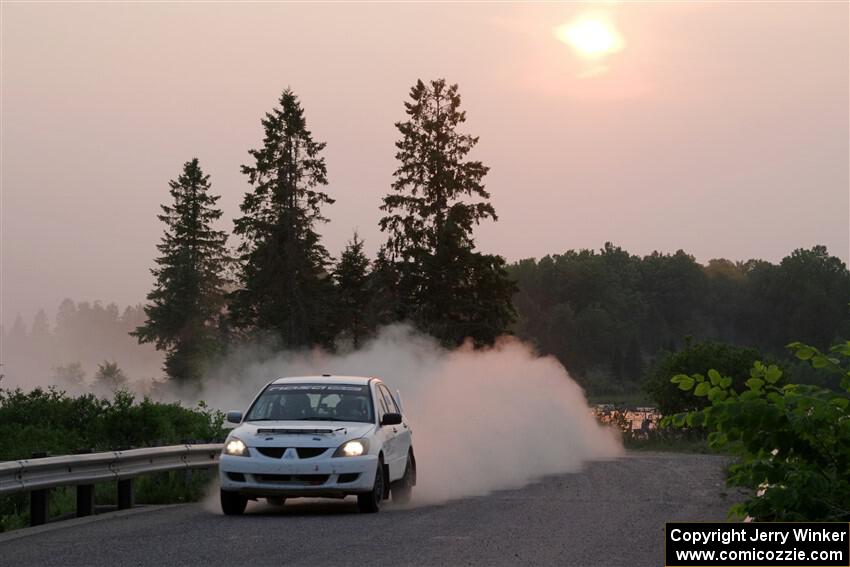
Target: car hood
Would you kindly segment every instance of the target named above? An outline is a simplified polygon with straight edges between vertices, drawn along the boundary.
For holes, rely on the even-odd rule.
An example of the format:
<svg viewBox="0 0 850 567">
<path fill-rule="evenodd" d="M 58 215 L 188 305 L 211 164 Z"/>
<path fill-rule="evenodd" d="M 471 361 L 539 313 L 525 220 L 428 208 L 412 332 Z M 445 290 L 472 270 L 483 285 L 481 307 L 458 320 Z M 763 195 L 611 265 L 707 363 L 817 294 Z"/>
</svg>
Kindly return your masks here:
<svg viewBox="0 0 850 567">
<path fill-rule="evenodd" d="M 247 446 L 286 447 L 336 447 L 349 440 L 367 436 L 376 428 L 374 423 L 315 421 L 310 422 L 300 421 L 259 421 L 257 422 L 244 422 L 232 431 L 231 435 L 240 438 Z"/>
</svg>

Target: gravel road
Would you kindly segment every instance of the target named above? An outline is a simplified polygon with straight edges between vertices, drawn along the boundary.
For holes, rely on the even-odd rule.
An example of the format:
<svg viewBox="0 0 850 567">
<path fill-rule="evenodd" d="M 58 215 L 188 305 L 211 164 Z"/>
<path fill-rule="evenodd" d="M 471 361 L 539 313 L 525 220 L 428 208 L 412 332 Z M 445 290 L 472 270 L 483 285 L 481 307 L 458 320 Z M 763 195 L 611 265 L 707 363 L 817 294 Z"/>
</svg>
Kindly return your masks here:
<svg viewBox="0 0 850 567">
<path fill-rule="evenodd" d="M 377 515 L 358 515 L 354 501 L 289 502 L 282 508 L 258 506 L 244 517 L 225 517 L 200 504 L 163 507 L 128 514 L 116 513 L 0 535 L 0 564 L 12 566 L 223 565 L 458 565 L 663 566 L 663 526 L 665 521 L 724 521 L 728 508 L 740 495 L 724 488 L 722 471 L 726 458 L 708 455 L 633 452 L 616 461 L 591 463 L 580 473 L 549 477 L 525 488 L 428 506 L 400 509 L 387 506 Z"/>
</svg>

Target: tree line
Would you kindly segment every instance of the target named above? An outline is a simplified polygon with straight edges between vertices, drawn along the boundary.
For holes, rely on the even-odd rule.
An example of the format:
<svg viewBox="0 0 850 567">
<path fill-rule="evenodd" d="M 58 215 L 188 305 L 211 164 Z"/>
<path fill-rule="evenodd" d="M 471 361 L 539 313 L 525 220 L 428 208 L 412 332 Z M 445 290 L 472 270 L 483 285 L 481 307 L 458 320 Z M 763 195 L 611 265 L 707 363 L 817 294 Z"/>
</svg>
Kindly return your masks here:
<svg viewBox="0 0 850 567">
<path fill-rule="evenodd" d="M 680 411 L 687 396 L 668 383 L 673 374 L 699 372 L 710 366 L 745 381 L 753 361 L 768 358 L 780 362 L 795 381 L 821 383 L 788 357 L 784 346 L 799 336 L 812 345 L 830 344 L 850 335 L 850 274 L 844 264 L 821 246 L 796 250 L 780 262 L 712 260 L 703 265 L 682 251 L 671 254 L 654 253 L 641 258 L 609 244 L 600 250 L 581 250 L 513 263 L 505 268 L 518 287 L 512 301 L 519 317 L 508 329 L 544 353 L 556 356 L 591 394 L 604 396 L 647 389 L 655 403 Z M 27 325 L 19 316 L 4 335 L 6 371 L 22 376 L 51 375 L 51 381 L 80 392 L 90 385 L 123 381 L 108 363 L 119 362 L 128 379 L 153 379 L 160 359 L 148 344 L 140 348 L 127 333 L 146 323 L 147 316 L 140 305 L 120 310 L 116 305 L 64 300 L 52 326 L 43 310 Z M 382 321 L 401 316 L 397 301 L 396 272 L 382 267 L 383 259 L 369 260 L 363 252 L 363 242 L 355 235 L 331 271 L 335 328 L 356 347 Z M 226 330 L 226 310 L 212 317 L 205 339 L 217 350 Z M 383 296 L 375 295 L 375 289 L 384 289 Z"/>
<path fill-rule="evenodd" d="M 57 307 L 55 319 L 51 321 L 43 309 L 39 310 L 30 322 L 25 322 L 19 314 L 8 329 L 0 329 L 3 351 L 0 387 L 56 384 L 73 393 L 81 393 L 90 391 L 109 392 L 115 384 L 152 379 L 158 375 L 162 357 L 151 345 L 141 345 L 128 334 L 147 320 L 142 305 L 129 306 L 123 309 L 114 303 L 80 302 L 65 299 Z"/>
<path fill-rule="evenodd" d="M 498 220 L 484 183 L 489 167 L 469 156 L 479 139 L 461 130 L 465 117 L 457 85 L 436 80 L 414 84 L 404 105 L 406 119 L 397 123 L 396 170 L 376 220 L 385 238 L 373 259 L 364 254 L 364 243 L 355 232 L 337 260 L 323 247 L 320 230 L 333 203 L 324 156 L 325 143 L 314 140 L 298 97 L 288 88 L 261 121 L 264 136 L 241 169 L 249 183 L 231 234 L 216 227 L 222 216 L 212 182 L 197 159 L 189 159 L 169 186 L 170 197 L 158 216 L 165 228 L 153 269 L 154 285 L 143 308 L 129 308 L 121 315 L 115 305 L 62 302 L 53 334 L 42 311 L 37 315 L 28 334 L 20 317 L 6 336 L 6 362 L 50 352 L 65 361 L 54 367 L 54 378 L 74 385 L 83 379 L 82 369 L 69 361 L 98 364 L 96 382 L 122 382 L 126 377 L 113 362 L 131 360 L 129 374 L 150 377 L 151 345 L 164 354 L 166 375 L 177 382 L 200 381 L 212 362 L 245 341 L 261 340 L 280 348 L 359 346 L 382 325 L 405 320 L 449 347 L 470 339 L 477 345 L 491 344 L 498 336 L 510 332 L 533 344 L 543 354 L 555 355 L 592 395 L 637 392 L 646 377 L 666 385 L 670 354 L 693 342 L 699 347 L 682 355 L 701 362 L 714 347 L 699 348 L 701 341 L 717 341 L 754 349 L 728 356 L 733 360 L 765 355 L 783 357 L 785 344 L 797 339 L 821 348 L 850 334 L 850 271 L 823 246 L 796 250 L 776 265 L 762 260 L 734 261 L 716 258 L 703 265 L 683 251 L 636 256 L 608 242 L 601 250 L 578 250 L 507 264 L 501 256 L 480 253 L 475 247 L 474 228 L 481 222 Z M 128 333 L 146 347 L 128 355 Z"/>
<path fill-rule="evenodd" d="M 710 341 L 750 347 L 750 358 L 766 357 L 787 358 L 786 344 L 797 340 L 823 348 L 850 335 L 850 273 L 844 263 L 821 246 L 796 250 L 776 264 L 760 260 L 737 262 L 718 258 L 703 265 L 681 250 L 673 254 L 654 253 L 641 257 L 608 243 L 600 250 L 571 250 L 562 254 L 520 261 L 508 267 L 519 288 L 514 303 L 519 317 L 514 328 L 517 335 L 534 343 L 542 353 L 555 355 L 591 392 L 608 393 L 638 390 L 645 375 L 653 375 L 666 353 L 674 353 L 692 343 L 697 352 L 719 352 L 714 346 L 700 347 L 701 342 Z"/>
<path fill-rule="evenodd" d="M 460 130 L 465 118 L 458 87 L 441 80 L 416 82 L 404 107 L 407 119 L 399 123 L 394 181 L 382 204 L 379 225 L 386 238 L 375 259 L 368 258 L 356 233 L 336 262 L 323 245 L 317 228 L 329 220 L 324 210 L 335 201 L 325 190 L 329 182 L 323 152 L 326 144 L 315 140 L 307 125 L 303 105 L 289 88 L 282 93 L 275 107 L 262 118 L 264 138 L 241 169 L 250 186 L 240 206 L 241 215 L 233 221 L 233 235 L 239 240 L 233 254 L 227 246 L 228 234 L 213 227 L 222 214 L 210 181 L 196 158 L 186 162 L 180 175 L 170 183 L 171 200 L 157 217 L 166 226 L 153 272 L 155 283 L 145 307 L 146 321 L 131 333 L 142 343 L 151 343 L 165 353 L 165 373 L 174 380 L 189 382 L 200 380 L 210 362 L 232 345 L 259 338 L 281 348 L 332 347 L 345 339 L 356 346 L 382 325 L 405 320 L 451 347 L 469 339 L 485 345 L 507 331 L 514 318 L 512 296 L 515 290 L 502 257 L 476 251 L 472 229 L 482 221 L 498 219 L 483 182 L 489 168 L 468 156 L 479 139 Z"/>
</svg>

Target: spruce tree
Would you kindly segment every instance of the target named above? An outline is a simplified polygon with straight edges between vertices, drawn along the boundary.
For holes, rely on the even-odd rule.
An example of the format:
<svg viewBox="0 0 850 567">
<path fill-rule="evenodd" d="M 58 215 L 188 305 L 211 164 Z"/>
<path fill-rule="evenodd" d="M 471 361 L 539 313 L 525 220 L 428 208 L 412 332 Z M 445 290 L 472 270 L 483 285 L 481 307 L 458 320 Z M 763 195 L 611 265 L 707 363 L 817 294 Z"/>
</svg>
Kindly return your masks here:
<svg viewBox="0 0 850 567">
<path fill-rule="evenodd" d="M 389 258 L 386 249 L 382 248 L 378 252 L 377 258 L 373 261 L 367 283 L 368 301 L 365 314 L 368 328 L 374 330 L 381 326 L 388 325 L 408 318 L 406 308 L 405 297 L 400 288 L 400 276 L 397 264 Z"/>
<path fill-rule="evenodd" d="M 61 365 L 53 368 L 54 374 L 53 381 L 61 387 L 69 388 L 73 391 L 80 391 L 85 385 L 85 373 L 80 362 L 75 362 L 65 365 Z"/>
<path fill-rule="evenodd" d="M 98 364 L 98 371 L 95 373 L 93 387 L 101 393 L 113 392 L 119 389 L 124 388 L 127 384 L 128 380 L 122 369 L 118 366 L 117 362 L 111 362 L 105 359 L 102 364 Z"/>
<path fill-rule="evenodd" d="M 405 103 L 408 120 L 395 124 L 402 137 L 396 143 L 399 165 L 394 173 L 393 192 L 385 197 L 382 208 L 387 214 L 380 222 L 381 230 L 389 233 L 385 251 L 398 267 L 400 278 L 399 289 L 405 296 L 405 317 L 412 319 L 421 329 L 438 338 L 446 345 L 457 345 L 469 336 L 478 344 L 492 343 L 498 335 L 506 331 L 515 316 L 511 302 L 515 287 L 508 277 L 502 257 L 477 253 L 472 233 L 474 226 L 485 220 L 498 220 L 483 182 L 489 168 L 479 161 L 468 159 L 468 155 L 478 142 L 478 138 L 458 131 L 466 119 L 457 85 L 448 85 L 441 79 L 426 84 L 419 80 L 410 91 L 411 100 Z"/>
<path fill-rule="evenodd" d="M 31 331 L 31 336 L 34 342 L 38 343 L 38 346 L 47 347 L 46 343 L 48 342 L 51 337 L 51 332 L 47 316 L 43 309 L 39 309 L 34 318 Z"/>
<path fill-rule="evenodd" d="M 316 224 L 328 221 L 321 213 L 321 206 L 335 202 L 321 188 L 328 184 L 324 158 L 320 155 L 326 144 L 314 141 L 306 125 L 303 109 L 294 93 L 288 89 L 282 93 L 278 104 L 262 121 L 264 136 L 262 147 L 249 152 L 255 162 L 241 167 L 253 189 L 245 195 L 241 208 L 243 216 L 235 220 L 234 232 L 244 238 L 240 246 L 240 289 L 233 293 L 230 307 L 233 326 L 254 335 L 270 335 L 284 347 L 299 347 L 330 344 L 334 335 L 331 320 L 333 284 L 328 272 L 330 258 L 315 229 Z"/>
<path fill-rule="evenodd" d="M 225 271 L 228 260 L 225 232 L 212 229 L 212 225 L 223 213 L 215 206 L 220 196 L 210 194 L 209 176 L 204 174 L 196 158 L 185 163 L 181 175 L 169 183 L 173 203 L 161 206 L 162 212 L 158 217 L 165 225 L 165 231 L 158 248 L 160 255 L 156 261 L 157 267 L 151 270 L 155 278 L 154 288 L 147 296 L 149 304 L 145 306 L 146 322 L 131 333 L 142 343 L 154 343 L 157 349 L 166 352 L 165 371 L 169 378 L 180 381 L 195 381 L 201 378 L 208 363 L 220 348 L 216 325 L 224 306 Z"/>
<path fill-rule="evenodd" d="M 356 233 L 343 251 L 334 271 L 334 278 L 336 285 L 336 322 L 339 334 L 344 339 L 349 340 L 355 348 L 359 347 L 371 331 L 367 320 L 366 311 L 370 298 L 368 285 L 369 281 L 369 269 L 370 261 L 363 251 L 363 242 Z"/>
</svg>

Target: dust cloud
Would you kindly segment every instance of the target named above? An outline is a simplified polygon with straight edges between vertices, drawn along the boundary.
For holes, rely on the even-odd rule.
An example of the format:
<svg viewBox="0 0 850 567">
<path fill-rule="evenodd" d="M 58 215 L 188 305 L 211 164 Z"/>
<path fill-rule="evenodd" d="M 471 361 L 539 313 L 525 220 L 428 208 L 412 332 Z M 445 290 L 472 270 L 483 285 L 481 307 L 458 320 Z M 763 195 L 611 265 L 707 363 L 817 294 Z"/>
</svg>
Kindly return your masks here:
<svg viewBox="0 0 850 567">
<path fill-rule="evenodd" d="M 200 397 L 213 407 L 244 410 L 261 386 L 278 377 L 324 374 L 377 376 L 401 394 L 403 408 L 412 426 L 419 480 L 413 501 L 421 505 L 505 489 L 521 487 L 545 475 L 578 471 L 586 461 L 614 458 L 623 453 L 617 433 L 599 425 L 593 417 L 581 389 L 554 357 L 539 357 L 528 345 L 507 336 L 488 349 L 473 349 L 470 345 L 448 351 L 429 338 L 399 324 L 384 328 L 376 338 L 355 351 L 330 354 L 321 351 L 273 353 L 261 347 L 244 348 L 230 356 L 214 373 Z"/>
</svg>

